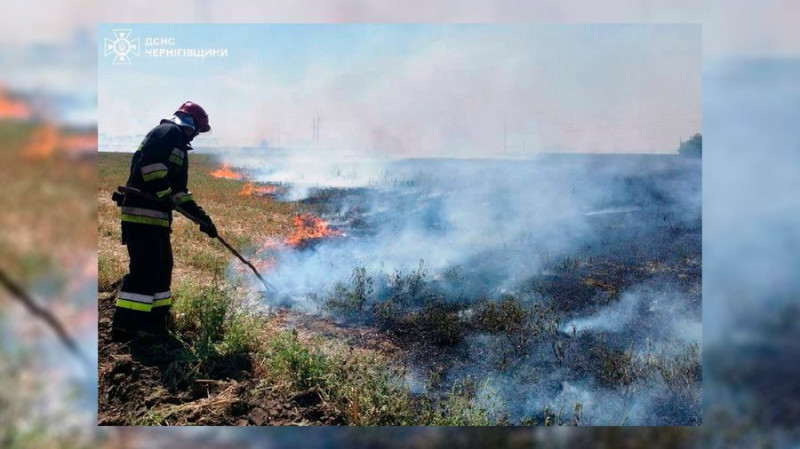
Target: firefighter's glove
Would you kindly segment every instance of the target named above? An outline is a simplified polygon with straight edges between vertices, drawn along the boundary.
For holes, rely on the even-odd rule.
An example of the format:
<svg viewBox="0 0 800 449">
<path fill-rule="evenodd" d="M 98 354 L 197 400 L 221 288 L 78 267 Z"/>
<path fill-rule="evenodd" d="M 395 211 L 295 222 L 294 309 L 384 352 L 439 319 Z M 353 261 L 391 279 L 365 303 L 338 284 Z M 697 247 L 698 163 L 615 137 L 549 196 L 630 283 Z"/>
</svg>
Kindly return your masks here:
<svg viewBox="0 0 800 449">
<path fill-rule="evenodd" d="M 116 191 L 112 193 L 112 200 L 118 207 L 122 207 L 124 199 L 124 195 L 120 192 Z"/>
<path fill-rule="evenodd" d="M 211 238 L 217 238 L 218 234 L 217 230 L 214 224 L 210 219 L 211 218 L 206 218 L 205 222 L 200 225 L 200 231 L 206 234 Z"/>
</svg>

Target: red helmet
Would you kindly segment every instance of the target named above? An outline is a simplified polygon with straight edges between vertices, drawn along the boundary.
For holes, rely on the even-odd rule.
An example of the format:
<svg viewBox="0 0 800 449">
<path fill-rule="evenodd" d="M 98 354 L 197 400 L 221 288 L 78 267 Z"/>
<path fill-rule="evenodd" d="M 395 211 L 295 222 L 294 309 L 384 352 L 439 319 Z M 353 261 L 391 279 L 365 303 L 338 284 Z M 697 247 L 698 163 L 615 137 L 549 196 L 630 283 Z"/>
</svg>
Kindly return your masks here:
<svg viewBox="0 0 800 449">
<path fill-rule="evenodd" d="M 190 101 L 187 101 L 181 105 L 177 112 L 182 112 L 191 116 L 197 126 L 197 131 L 201 133 L 207 132 L 211 130 L 209 123 L 208 116 L 204 109 L 199 105 Z"/>
</svg>

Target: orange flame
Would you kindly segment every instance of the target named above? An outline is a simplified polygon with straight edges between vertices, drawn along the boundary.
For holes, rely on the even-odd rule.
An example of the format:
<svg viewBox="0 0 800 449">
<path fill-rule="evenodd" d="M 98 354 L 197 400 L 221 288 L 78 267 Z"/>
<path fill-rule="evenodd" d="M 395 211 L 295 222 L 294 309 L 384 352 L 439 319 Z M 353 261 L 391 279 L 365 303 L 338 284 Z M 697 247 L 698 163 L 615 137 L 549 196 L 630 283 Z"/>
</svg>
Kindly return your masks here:
<svg viewBox="0 0 800 449">
<path fill-rule="evenodd" d="M 96 151 L 98 144 L 98 139 L 96 134 L 92 134 L 84 133 L 85 134 L 69 135 L 63 137 L 60 144 L 64 152 L 71 153 L 80 153 Z"/>
<path fill-rule="evenodd" d="M 210 173 L 213 177 L 226 179 L 239 180 L 243 178 L 242 174 L 231 169 L 229 165 L 223 163 L 222 167 Z"/>
<path fill-rule="evenodd" d="M 24 155 L 29 158 L 36 159 L 41 159 L 50 157 L 54 152 L 59 144 L 61 138 L 59 130 L 55 125 L 49 124 L 45 124 L 36 130 L 24 150 Z"/>
<path fill-rule="evenodd" d="M 37 128 L 32 134 L 23 151 L 24 156 L 31 159 L 44 159 L 53 156 L 57 153 L 65 154 L 71 156 L 77 156 L 95 151 L 97 147 L 97 135 L 89 133 L 64 133 L 57 125 L 50 123 L 44 123 Z"/>
<path fill-rule="evenodd" d="M 277 190 L 276 186 L 257 186 L 251 182 L 247 182 L 240 192 L 239 191 L 239 196 L 248 196 L 257 195 L 261 196 L 275 194 Z"/>
<path fill-rule="evenodd" d="M 300 214 L 295 216 L 293 222 L 295 227 L 295 231 L 287 240 L 287 244 L 294 247 L 302 247 L 306 246 L 312 242 L 327 237 L 339 236 L 343 234 L 341 231 L 330 228 L 328 223 L 320 218 L 307 213 L 308 214 Z"/>
<path fill-rule="evenodd" d="M 30 120 L 33 116 L 33 111 L 29 105 L 21 101 L 16 100 L 10 97 L 3 86 L 0 86 L 0 119 L 23 120 Z"/>
<path fill-rule="evenodd" d="M 256 259 L 253 263 L 255 264 L 259 271 L 270 271 L 277 265 L 277 251 L 283 246 L 280 240 L 274 237 L 269 237 L 264 243 L 260 249 L 256 251 Z"/>
</svg>

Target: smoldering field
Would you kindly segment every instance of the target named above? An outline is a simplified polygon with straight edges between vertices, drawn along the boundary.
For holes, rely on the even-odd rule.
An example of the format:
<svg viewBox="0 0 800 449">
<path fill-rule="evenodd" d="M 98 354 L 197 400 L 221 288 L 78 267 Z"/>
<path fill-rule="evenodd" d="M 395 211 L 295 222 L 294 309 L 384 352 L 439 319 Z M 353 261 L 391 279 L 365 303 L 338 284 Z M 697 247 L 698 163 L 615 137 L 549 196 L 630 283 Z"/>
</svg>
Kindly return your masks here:
<svg viewBox="0 0 800 449">
<path fill-rule="evenodd" d="M 314 206 L 331 230 L 325 238 L 312 238 L 292 248 L 268 244 L 258 254 L 270 268 L 265 275 L 278 291 L 269 298 L 269 305 L 327 316 L 348 327 L 374 326 L 407 351 L 404 380 L 415 391 L 434 395 L 456 389 L 490 410 L 495 422 L 518 424 L 645 425 L 692 425 L 701 423 L 701 160 L 668 155 L 545 155 L 523 160 L 477 159 L 412 159 L 384 161 L 329 157 L 323 153 L 273 150 L 262 157 L 241 149 L 227 154 L 226 161 L 245 170 L 259 182 L 280 184 L 284 197 Z"/>
</svg>

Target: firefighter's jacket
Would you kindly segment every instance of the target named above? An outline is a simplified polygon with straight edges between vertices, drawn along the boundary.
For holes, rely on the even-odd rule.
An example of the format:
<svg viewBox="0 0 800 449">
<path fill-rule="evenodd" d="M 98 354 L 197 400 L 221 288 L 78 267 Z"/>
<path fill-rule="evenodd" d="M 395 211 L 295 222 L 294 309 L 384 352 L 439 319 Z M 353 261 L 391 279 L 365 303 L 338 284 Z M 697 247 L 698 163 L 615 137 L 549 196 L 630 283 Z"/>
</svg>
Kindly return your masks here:
<svg viewBox="0 0 800 449">
<path fill-rule="evenodd" d="M 161 202 L 152 201 L 127 194 L 122 204 L 121 219 L 124 232 L 127 226 L 152 226 L 169 229 L 172 221 L 172 208 L 167 197 L 175 204 L 201 220 L 208 221 L 208 216 L 196 203 L 187 187 L 188 177 L 188 153 L 192 148 L 179 126 L 168 120 L 162 120 L 160 124 L 151 130 L 145 137 L 132 159 L 127 185 L 165 200 Z"/>
</svg>

